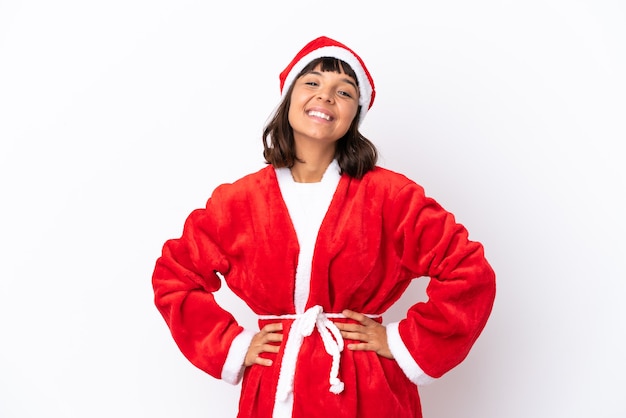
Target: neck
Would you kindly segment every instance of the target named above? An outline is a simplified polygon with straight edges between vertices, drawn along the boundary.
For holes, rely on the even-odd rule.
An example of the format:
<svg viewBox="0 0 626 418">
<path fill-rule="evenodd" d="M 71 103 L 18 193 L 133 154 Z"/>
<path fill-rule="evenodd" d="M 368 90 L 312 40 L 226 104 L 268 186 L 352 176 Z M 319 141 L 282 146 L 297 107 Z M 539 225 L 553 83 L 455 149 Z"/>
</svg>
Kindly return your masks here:
<svg viewBox="0 0 626 418">
<path fill-rule="evenodd" d="M 301 161 L 296 161 L 294 165 L 291 169 L 292 177 L 296 182 L 307 183 L 320 182 L 329 165 L 333 161 L 335 154 L 335 146 L 322 150 L 302 149 L 299 147 L 298 152 L 298 156 Z"/>
</svg>

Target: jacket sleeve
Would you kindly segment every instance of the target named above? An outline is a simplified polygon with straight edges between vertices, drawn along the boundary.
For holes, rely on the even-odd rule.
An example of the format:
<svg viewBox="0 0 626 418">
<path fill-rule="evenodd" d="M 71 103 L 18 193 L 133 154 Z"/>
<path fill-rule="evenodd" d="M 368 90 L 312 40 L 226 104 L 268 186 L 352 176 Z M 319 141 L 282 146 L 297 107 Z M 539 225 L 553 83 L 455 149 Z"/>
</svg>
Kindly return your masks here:
<svg viewBox="0 0 626 418">
<path fill-rule="evenodd" d="M 392 203 L 394 239 L 396 253 L 400 259 L 401 268 L 409 272 L 414 277 L 430 277 L 426 292 L 429 300 L 414 305 L 408 310 L 406 318 L 391 327 L 390 341 L 398 335 L 402 343 L 393 345 L 400 348 L 399 364 L 414 383 L 425 383 L 431 378 L 438 378 L 464 360 L 484 327 L 492 309 L 495 297 L 495 273 L 485 257 L 481 243 L 470 241 L 465 227 L 457 223 L 453 215 L 445 210 L 434 200 L 425 196 L 422 188 L 413 182 L 402 188 Z"/>
<path fill-rule="evenodd" d="M 223 367 L 228 357 L 232 368 L 232 364 L 243 363 L 243 358 L 236 358 L 233 363 L 233 357 L 241 357 L 242 347 L 237 348 L 238 355 L 228 354 L 237 336 L 240 342 L 246 340 L 244 331 L 231 314 L 219 306 L 214 299 L 213 293 L 221 287 L 221 280 L 218 274 L 226 275 L 230 268 L 228 260 L 219 245 L 219 221 L 221 214 L 220 207 L 213 202 L 211 198 L 207 203 L 206 208 L 193 211 L 187 218 L 180 238 L 166 241 L 163 247 L 161 256 L 157 259 L 152 278 L 155 305 L 165 320 L 177 345 L 186 358 L 198 368 L 217 378 L 224 378 Z M 230 371 L 231 379 L 238 379 L 239 375 L 234 377 Z"/>
</svg>

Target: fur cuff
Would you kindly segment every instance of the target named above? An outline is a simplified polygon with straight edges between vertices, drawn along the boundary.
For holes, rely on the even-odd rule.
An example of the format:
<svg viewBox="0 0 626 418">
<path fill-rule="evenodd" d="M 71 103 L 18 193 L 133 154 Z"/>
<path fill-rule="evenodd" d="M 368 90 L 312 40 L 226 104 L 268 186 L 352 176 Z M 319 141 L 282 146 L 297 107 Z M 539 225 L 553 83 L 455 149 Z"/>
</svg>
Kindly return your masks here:
<svg viewBox="0 0 626 418">
<path fill-rule="evenodd" d="M 417 385 L 425 385 L 437 380 L 429 376 L 420 368 L 411 355 L 401 338 L 398 327 L 399 323 L 396 322 L 386 325 L 388 344 L 391 351 L 398 364 L 408 378 Z"/>
<path fill-rule="evenodd" d="M 251 341 L 255 334 L 254 332 L 245 329 L 240 334 L 236 336 L 231 345 L 225 362 L 222 369 L 221 378 L 228 383 L 235 385 L 239 383 L 243 376 L 245 356 L 250 345 Z"/>
</svg>

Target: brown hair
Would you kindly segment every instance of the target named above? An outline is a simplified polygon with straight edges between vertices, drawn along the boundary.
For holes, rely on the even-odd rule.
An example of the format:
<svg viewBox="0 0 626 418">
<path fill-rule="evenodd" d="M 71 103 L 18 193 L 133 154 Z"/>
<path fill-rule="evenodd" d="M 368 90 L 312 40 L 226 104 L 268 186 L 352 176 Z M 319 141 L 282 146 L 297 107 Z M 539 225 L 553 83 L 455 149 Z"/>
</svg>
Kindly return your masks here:
<svg viewBox="0 0 626 418">
<path fill-rule="evenodd" d="M 289 88 L 272 118 L 265 127 L 263 132 L 264 156 L 266 163 L 278 168 L 285 167 L 292 168 L 296 161 L 301 161 L 296 157 L 293 131 L 288 120 L 288 114 L 294 82 Z M 375 167 L 378 157 L 378 152 L 374 144 L 358 131 L 358 125 L 361 109 L 360 105 L 355 117 L 345 135 L 337 141 L 335 158 L 337 159 L 341 172 L 355 178 L 360 178 Z M 343 73 L 357 80 L 356 74 L 348 64 L 336 58 L 322 57 L 312 61 L 297 75 L 296 80 L 321 64 L 321 70 Z"/>
</svg>

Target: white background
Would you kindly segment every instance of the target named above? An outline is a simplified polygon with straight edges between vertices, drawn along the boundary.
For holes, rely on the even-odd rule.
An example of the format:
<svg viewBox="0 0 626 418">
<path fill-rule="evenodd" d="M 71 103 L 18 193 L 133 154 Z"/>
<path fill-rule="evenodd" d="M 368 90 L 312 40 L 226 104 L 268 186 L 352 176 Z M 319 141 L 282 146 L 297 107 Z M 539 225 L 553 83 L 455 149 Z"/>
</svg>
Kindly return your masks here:
<svg viewBox="0 0 626 418">
<path fill-rule="evenodd" d="M 465 362 L 421 392 L 425 418 L 624 417 L 626 381 L 625 152 L 626 126 L 626 4 L 620 0 L 567 0 L 395 2 L 331 1 L 60 1 L 0 1 L 0 417 L 235 417 L 239 388 L 206 376 L 182 357 L 152 302 L 151 272 L 164 240 L 179 236 L 187 213 L 205 202 L 214 187 L 263 167 L 261 137 L 263 125 L 279 99 L 278 74 L 305 43 L 322 34 L 348 44 L 362 56 L 373 75 L 379 94 L 361 129 L 381 150 L 380 164 L 413 178 L 469 228 L 471 238 L 482 242 L 498 276 L 498 292 L 491 320 Z M 246 325 L 255 323 L 253 316 L 224 289 L 217 296 Z M 398 319 L 423 290 L 418 281 L 385 319 Z"/>
</svg>

